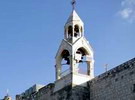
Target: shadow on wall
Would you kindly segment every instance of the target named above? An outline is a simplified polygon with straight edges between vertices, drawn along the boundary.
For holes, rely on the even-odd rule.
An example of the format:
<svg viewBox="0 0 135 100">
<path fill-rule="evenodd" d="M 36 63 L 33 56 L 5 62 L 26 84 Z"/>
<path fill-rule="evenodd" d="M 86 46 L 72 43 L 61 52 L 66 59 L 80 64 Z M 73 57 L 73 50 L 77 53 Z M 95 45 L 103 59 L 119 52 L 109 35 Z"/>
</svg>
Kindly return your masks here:
<svg viewBox="0 0 135 100">
<path fill-rule="evenodd" d="M 89 88 L 87 87 L 80 86 L 76 86 L 72 87 L 72 85 L 69 85 L 60 90 L 55 92 L 53 91 L 55 86 L 54 83 L 52 83 L 48 84 L 49 85 L 42 87 L 44 88 L 39 89 L 39 91 L 38 92 L 34 92 L 26 96 L 27 95 L 16 95 L 16 100 L 89 100 L 90 97 L 89 92 Z"/>
</svg>

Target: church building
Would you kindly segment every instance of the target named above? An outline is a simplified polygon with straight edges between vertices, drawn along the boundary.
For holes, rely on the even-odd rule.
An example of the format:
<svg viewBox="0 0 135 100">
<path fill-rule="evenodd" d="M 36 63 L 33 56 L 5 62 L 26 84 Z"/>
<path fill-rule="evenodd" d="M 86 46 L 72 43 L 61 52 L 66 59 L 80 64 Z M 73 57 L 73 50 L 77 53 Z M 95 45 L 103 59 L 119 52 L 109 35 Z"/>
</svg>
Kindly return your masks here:
<svg viewBox="0 0 135 100">
<path fill-rule="evenodd" d="M 83 22 L 77 13 L 75 9 L 75 1 L 73 0 L 72 4 L 73 8 L 71 13 L 66 23 L 65 24 L 64 29 L 63 38 L 55 57 L 56 61 L 55 68 L 56 75 L 56 79 L 54 83 L 51 83 L 45 86 L 43 85 L 37 85 L 37 84 L 31 87 L 23 93 L 16 95 L 16 100 L 135 100 L 135 58 L 128 61 L 96 77 L 94 75 L 94 52 L 88 40 L 85 38 L 84 34 L 84 24 Z"/>
</svg>

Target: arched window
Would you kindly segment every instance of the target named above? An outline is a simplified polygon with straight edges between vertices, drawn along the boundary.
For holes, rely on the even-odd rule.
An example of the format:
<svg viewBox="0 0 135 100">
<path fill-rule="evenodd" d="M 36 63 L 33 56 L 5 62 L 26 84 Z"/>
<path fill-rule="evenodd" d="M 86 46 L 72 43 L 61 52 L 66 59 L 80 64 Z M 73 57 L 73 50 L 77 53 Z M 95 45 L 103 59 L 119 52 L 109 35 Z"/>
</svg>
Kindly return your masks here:
<svg viewBox="0 0 135 100">
<path fill-rule="evenodd" d="M 62 53 L 62 60 L 63 58 L 66 62 L 67 60 L 66 64 L 70 64 L 69 57 L 70 54 L 69 54 L 68 50 L 64 50 Z"/>
<path fill-rule="evenodd" d="M 68 36 L 70 39 L 73 35 L 73 30 L 72 26 L 69 26 L 68 29 Z"/>
<path fill-rule="evenodd" d="M 66 32 L 67 30 L 65 28 L 64 33 L 65 38 L 67 38 L 67 34 L 66 36 L 67 33 Z"/>
<path fill-rule="evenodd" d="M 74 35 L 76 38 L 79 34 L 79 27 L 80 26 L 76 25 L 74 27 Z"/>
<path fill-rule="evenodd" d="M 68 50 L 64 50 L 61 55 L 62 58 L 61 63 L 62 67 L 61 65 L 61 72 L 60 76 L 62 77 L 70 73 L 70 55 Z"/>
<path fill-rule="evenodd" d="M 76 60 L 77 64 L 78 72 L 79 73 L 83 74 L 88 75 L 88 67 L 90 67 L 88 62 L 89 62 L 87 57 L 89 57 L 88 52 L 83 48 L 79 48 L 76 52 Z"/>
</svg>

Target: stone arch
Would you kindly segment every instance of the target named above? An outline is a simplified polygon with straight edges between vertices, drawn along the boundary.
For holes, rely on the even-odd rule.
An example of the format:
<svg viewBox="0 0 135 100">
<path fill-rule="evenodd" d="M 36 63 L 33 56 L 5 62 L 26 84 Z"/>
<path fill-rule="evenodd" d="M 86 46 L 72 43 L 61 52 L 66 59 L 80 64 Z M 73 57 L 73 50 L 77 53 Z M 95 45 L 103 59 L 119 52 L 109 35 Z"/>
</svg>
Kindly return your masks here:
<svg viewBox="0 0 135 100">
<path fill-rule="evenodd" d="M 73 28 L 70 24 L 70 26 L 68 26 L 68 38 L 71 38 L 73 35 Z"/>
<path fill-rule="evenodd" d="M 57 69 L 56 73 L 57 71 L 57 76 L 58 78 L 56 79 L 59 79 L 65 76 L 71 72 L 71 66 L 70 68 L 71 63 L 70 65 L 71 62 L 70 57 L 70 52 L 68 50 L 64 49 L 61 53 L 57 59 L 57 61 L 56 68 L 57 66 L 56 71 Z"/>
<path fill-rule="evenodd" d="M 70 59 L 69 58 L 70 54 L 68 50 L 63 50 L 61 54 L 61 61 L 63 59 L 67 61 L 67 64 L 70 64 Z"/>
<path fill-rule="evenodd" d="M 90 65 L 90 61 L 91 57 L 90 59 L 91 56 L 88 50 L 83 47 L 81 47 L 77 49 L 75 53 L 76 58 L 75 56 L 76 62 L 76 66 L 78 69 L 78 73 L 85 74 L 85 75 L 89 75 Z"/>
<path fill-rule="evenodd" d="M 74 36 L 76 37 L 80 35 L 79 32 L 80 34 L 80 29 L 78 24 L 77 23 L 74 27 Z"/>
<path fill-rule="evenodd" d="M 86 48 L 82 47 L 79 48 L 75 51 L 78 52 L 82 53 L 84 55 L 90 55 L 88 51 L 87 52 Z M 78 50 L 79 51 L 77 51 L 77 50 Z"/>
</svg>

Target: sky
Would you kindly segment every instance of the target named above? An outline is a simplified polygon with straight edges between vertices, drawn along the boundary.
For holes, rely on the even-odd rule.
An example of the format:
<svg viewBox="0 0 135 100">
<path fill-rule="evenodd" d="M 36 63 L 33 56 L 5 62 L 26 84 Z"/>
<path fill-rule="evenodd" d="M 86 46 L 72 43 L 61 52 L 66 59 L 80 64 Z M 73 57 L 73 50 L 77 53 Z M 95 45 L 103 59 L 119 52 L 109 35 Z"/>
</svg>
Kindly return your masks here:
<svg viewBox="0 0 135 100">
<path fill-rule="evenodd" d="M 50 83 L 55 81 L 55 67 L 54 69 L 55 61 L 55 56 L 59 46 L 64 36 L 64 26 L 70 14 L 72 9 L 71 4 L 71 0 L 0 0 L 0 98 L 3 98 L 6 94 L 7 88 L 9 91 L 9 95 L 13 97 L 14 100 L 16 94 L 19 94 L 23 92 L 27 89 L 35 84 L 42 84 L 46 85 Z M 135 0 L 77 0 L 76 11 L 83 21 L 85 25 L 85 36 L 90 43 L 93 48 L 94 52 L 95 66 L 95 76 L 105 72 L 104 65 L 108 63 L 108 69 L 111 69 L 135 57 L 135 21 Z"/>
</svg>

